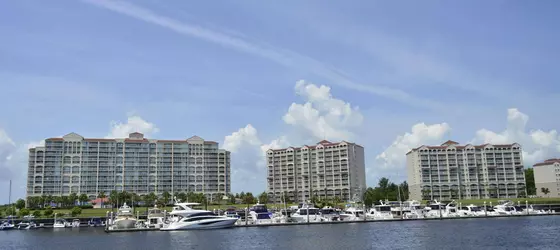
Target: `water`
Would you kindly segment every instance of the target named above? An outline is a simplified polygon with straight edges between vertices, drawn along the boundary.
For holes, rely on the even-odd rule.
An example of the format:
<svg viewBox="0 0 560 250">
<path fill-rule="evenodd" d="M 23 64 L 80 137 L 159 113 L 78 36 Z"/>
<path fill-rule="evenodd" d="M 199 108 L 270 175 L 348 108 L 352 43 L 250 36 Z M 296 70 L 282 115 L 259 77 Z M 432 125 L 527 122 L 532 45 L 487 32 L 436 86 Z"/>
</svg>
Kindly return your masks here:
<svg viewBox="0 0 560 250">
<path fill-rule="evenodd" d="M 473 219 L 430 221 L 386 222 L 326 225 L 304 225 L 277 227 L 245 228 L 237 228 L 218 230 L 166 232 L 139 232 L 107 234 L 100 228 L 60 229 L 43 229 L 28 231 L 0 231 L 0 249 L 54 249 L 58 250 L 71 249 L 202 249 L 318 249 L 322 250 L 339 249 L 560 249 L 559 233 L 560 229 L 560 216 L 538 216 L 532 217 Z"/>
</svg>

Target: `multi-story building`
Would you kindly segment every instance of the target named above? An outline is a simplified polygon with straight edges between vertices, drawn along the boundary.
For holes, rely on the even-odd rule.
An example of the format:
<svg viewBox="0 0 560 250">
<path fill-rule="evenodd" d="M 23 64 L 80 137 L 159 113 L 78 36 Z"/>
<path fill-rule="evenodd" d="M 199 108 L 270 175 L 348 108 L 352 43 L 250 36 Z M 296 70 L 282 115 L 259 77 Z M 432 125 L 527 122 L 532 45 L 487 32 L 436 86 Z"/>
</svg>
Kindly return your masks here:
<svg viewBox="0 0 560 250">
<path fill-rule="evenodd" d="M 39 196 L 44 195 L 61 196 L 73 193 L 80 194 L 86 194 L 91 198 L 95 198 L 101 191 L 107 195 L 112 191 L 124 191 L 136 193 L 140 195 L 152 192 L 160 194 L 166 191 L 170 193 L 189 192 L 201 192 L 212 198 L 212 194 L 221 194 L 230 193 L 231 184 L 230 179 L 230 152 L 219 148 L 218 143 L 211 141 L 205 141 L 197 135 L 185 140 L 167 140 L 147 139 L 140 133 L 131 133 L 128 138 L 118 139 L 97 139 L 85 138 L 75 133 L 71 133 L 60 138 L 50 138 L 45 140 L 45 146 L 29 149 L 29 156 L 27 190 L 27 196 Z"/>
<path fill-rule="evenodd" d="M 267 165 L 268 169 L 267 184 L 268 197 L 272 202 L 281 203 L 285 198 L 291 201 L 297 201 L 301 202 L 309 200 L 312 196 L 333 198 L 338 197 L 342 200 L 350 200 L 356 195 L 360 196 L 366 188 L 365 175 L 364 148 L 357 144 L 346 142 L 333 143 L 324 140 L 313 146 L 291 147 L 280 149 L 271 149 L 267 151 Z"/>
<path fill-rule="evenodd" d="M 526 182 L 524 173 L 521 146 L 516 143 L 505 145 L 493 145 L 489 144 L 477 145 L 461 145 L 453 141 L 448 141 L 439 146 L 422 146 L 407 152 L 407 169 L 410 197 L 411 199 L 422 200 L 480 199 L 485 198 L 514 198 L 526 195 Z"/>
<path fill-rule="evenodd" d="M 537 196 L 542 197 L 560 197 L 560 158 L 556 159 L 549 159 L 541 163 L 538 163 L 533 166 L 534 175 L 536 191 Z M 543 191 L 543 189 L 548 190 L 546 194 Z"/>
</svg>

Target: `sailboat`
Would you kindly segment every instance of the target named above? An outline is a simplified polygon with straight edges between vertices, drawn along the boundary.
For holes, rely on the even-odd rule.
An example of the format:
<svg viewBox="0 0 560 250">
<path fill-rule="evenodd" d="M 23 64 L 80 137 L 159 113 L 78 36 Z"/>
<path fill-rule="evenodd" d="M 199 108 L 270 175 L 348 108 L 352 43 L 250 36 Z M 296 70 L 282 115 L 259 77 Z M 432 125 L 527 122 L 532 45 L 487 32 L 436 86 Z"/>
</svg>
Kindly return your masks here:
<svg viewBox="0 0 560 250">
<path fill-rule="evenodd" d="M 14 229 L 15 227 L 15 225 L 13 223 L 13 210 L 14 212 L 13 203 L 12 206 L 12 215 L 8 218 L 11 219 L 11 223 L 10 221 L 4 221 L 0 223 L 0 230 L 7 230 Z M 9 204 L 11 204 L 11 196 L 12 182 L 10 179 L 9 190 Z"/>
</svg>

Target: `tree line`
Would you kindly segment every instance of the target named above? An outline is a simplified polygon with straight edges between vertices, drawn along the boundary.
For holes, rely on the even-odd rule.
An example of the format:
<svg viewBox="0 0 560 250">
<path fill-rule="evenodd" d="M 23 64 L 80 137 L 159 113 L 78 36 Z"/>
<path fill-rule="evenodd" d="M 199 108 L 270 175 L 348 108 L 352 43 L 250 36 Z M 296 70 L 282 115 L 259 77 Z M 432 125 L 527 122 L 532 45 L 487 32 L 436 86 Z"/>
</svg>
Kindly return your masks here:
<svg viewBox="0 0 560 250">
<path fill-rule="evenodd" d="M 398 201 L 404 201 L 408 200 L 409 196 L 409 190 L 408 184 L 405 180 L 400 184 L 396 184 L 392 182 L 387 178 L 384 177 L 379 180 L 377 187 L 368 187 L 363 195 L 362 200 L 365 205 L 369 207 L 381 200 Z"/>
</svg>

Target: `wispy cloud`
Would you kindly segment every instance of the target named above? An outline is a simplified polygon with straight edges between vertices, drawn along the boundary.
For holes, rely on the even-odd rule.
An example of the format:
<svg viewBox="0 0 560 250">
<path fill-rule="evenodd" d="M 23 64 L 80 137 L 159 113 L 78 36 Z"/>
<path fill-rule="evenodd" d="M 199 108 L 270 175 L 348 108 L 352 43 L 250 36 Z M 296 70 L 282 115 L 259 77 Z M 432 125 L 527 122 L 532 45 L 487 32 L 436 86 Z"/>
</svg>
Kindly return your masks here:
<svg viewBox="0 0 560 250">
<path fill-rule="evenodd" d="M 432 109 L 441 109 L 442 106 L 433 101 L 413 96 L 401 90 L 372 84 L 364 84 L 358 83 L 352 80 L 333 67 L 310 57 L 287 49 L 280 48 L 263 43 L 251 41 L 247 38 L 238 38 L 242 36 L 229 35 L 233 32 L 223 32 L 216 29 L 210 29 L 176 20 L 166 16 L 158 14 L 148 9 L 123 1 L 95 0 L 82 0 L 83 2 L 106 9 L 144 21 L 153 24 L 160 26 L 183 35 L 197 38 L 259 57 L 264 58 L 281 65 L 312 73 L 330 80 L 334 85 L 338 85 L 355 90 L 366 92 L 405 103 L 417 106 L 421 106 Z"/>
</svg>

